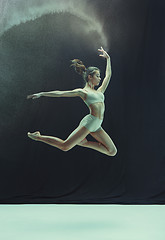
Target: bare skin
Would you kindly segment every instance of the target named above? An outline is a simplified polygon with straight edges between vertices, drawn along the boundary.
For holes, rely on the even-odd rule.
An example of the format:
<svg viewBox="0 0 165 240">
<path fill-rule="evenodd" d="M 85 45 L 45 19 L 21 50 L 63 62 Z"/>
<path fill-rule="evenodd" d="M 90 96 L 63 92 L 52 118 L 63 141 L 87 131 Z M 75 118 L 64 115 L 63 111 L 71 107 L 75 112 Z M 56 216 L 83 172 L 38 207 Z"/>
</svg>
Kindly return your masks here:
<svg viewBox="0 0 165 240">
<path fill-rule="evenodd" d="M 90 132 L 88 129 L 83 126 L 78 126 L 68 137 L 65 141 L 59 138 L 51 136 L 47 136 L 41 135 L 39 131 L 32 133 L 28 132 L 28 137 L 34 140 L 43 142 L 59 149 L 63 151 L 67 151 L 71 149 L 77 145 L 93 149 L 109 156 L 115 156 L 117 152 L 116 147 L 109 135 L 105 131 L 102 127 L 99 131 L 94 132 Z M 100 91 L 104 93 L 109 83 L 111 76 L 111 70 L 110 57 L 106 51 L 102 48 L 97 50 L 100 51 L 100 56 L 107 59 L 106 74 L 104 79 L 100 87 L 96 90 L 95 89 L 99 84 L 101 80 L 99 71 L 96 71 L 93 76 L 89 75 L 88 77 L 88 81 L 83 89 L 76 89 L 69 91 L 56 91 L 46 92 L 34 94 L 27 96 L 28 99 L 34 99 L 38 98 L 42 96 L 55 97 L 74 97 L 78 96 L 85 100 L 89 91 L 96 91 Z M 103 119 L 104 111 L 105 107 L 103 102 L 99 102 L 90 105 L 89 107 L 90 113 L 96 117 Z M 88 141 L 86 137 L 90 134 L 94 138 L 98 142 Z"/>
</svg>

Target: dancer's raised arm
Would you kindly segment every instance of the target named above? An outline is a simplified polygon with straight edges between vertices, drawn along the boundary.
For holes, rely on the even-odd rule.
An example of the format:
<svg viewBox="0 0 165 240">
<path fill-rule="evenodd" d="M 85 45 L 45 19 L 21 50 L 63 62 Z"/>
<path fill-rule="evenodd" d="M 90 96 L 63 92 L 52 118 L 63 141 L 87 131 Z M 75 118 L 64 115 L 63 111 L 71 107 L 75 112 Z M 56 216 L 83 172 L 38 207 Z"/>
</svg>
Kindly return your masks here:
<svg viewBox="0 0 165 240">
<path fill-rule="evenodd" d="M 106 58 L 107 62 L 106 68 L 105 77 L 101 85 L 98 89 L 100 91 L 104 93 L 109 84 L 112 74 L 111 63 L 110 57 L 106 51 L 101 47 L 102 48 L 97 50 L 101 52 L 102 53 L 98 56 L 104 57 L 102 58 Z"/>
<path fill-rule="evenodd" d="M 27 99 L 35 99 L 43 96 L 50 97 L 78 97 L 76 96 L 81 97 L 83 97 L 84 94 L 82 89 L 80 88 L 78 89 L 77 89 L 66 91 L 62 91 L 56 90 L 58 91 L 42 92 L 30 95 L 27 96 Z"/>
</svg>

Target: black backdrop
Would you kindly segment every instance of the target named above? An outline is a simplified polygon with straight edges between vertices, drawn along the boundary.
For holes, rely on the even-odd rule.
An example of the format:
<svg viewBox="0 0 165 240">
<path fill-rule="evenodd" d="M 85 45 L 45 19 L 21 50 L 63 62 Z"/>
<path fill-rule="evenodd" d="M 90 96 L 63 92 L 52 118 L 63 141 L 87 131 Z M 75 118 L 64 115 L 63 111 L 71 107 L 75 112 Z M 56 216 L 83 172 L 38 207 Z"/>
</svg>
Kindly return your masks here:
<svg viewBox="0 0 165 240">
<path fill-rule="evenodd" d="M 88 1 L 103 22 L 103 28 L 108 40 L 107 49 L 111 56 L 113 73 L 111 82 L 106 92 L 106 112 L 103 127 L 113 139 L 118 149 L 116 157 L 109 157 L 93 150 L 77 146 L 68 152 L 64 152 L 39 142 L 35 142 L 27 138 L 27 132 L 39 130 L 42 134 L 56 136 L 65 139 L 77 126 L 79 122 L 88 112 L 87 108 L 79 98 L 42 98 L 34 100 L 25 100 L 28 94 L 44 91 L 73 89 L 79 87 L 83 87 L 83 80 L 69 67 L 71 58 L 79 58 L 88 66 L 92 65 L 100 67 L 103 79 L 106 61 L 98 56 L 97 51 L 101 43 L 97 32 L 84 33 L 82 27 L 86 24 L 84 20 L 68 12 L 45 14 L 33 20 L 27 21 L 11 28 L 4 32 L 0 38 L 0 110 L 1 114 L 0 121 L 0 203 L 100 203 L 145 204 L 164 203 L 165 197 L 165 130 L 164 126 L 165 118 L 165 72 L 164 68 L 165 60 L 165 49 L 164 44 L 165 30 L 164 26 L 165 14 L 165 2 L 161 0 L 156 1 L 138 0 L 126 0 L 114 1 L 99 0 L 95 1 Z"/>
</svg>

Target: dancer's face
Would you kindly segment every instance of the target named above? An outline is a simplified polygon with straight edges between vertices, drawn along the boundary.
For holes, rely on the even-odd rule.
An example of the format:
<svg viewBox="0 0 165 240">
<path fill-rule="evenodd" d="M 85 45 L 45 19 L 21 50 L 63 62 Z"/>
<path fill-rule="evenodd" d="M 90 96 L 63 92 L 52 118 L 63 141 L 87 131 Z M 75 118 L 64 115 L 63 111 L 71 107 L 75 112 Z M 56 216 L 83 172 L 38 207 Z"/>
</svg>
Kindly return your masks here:
<svg viewBox="0 0 165 240">
<path fill-rule="evenodd" d="M 96 70 L 93 76 L 90 76 L 89 81 L 91 81 L 91 82 L 94 86 L 98 86 L 99 85 L 101 80 L 100 75 L 100 71 Z"/>
</svg>

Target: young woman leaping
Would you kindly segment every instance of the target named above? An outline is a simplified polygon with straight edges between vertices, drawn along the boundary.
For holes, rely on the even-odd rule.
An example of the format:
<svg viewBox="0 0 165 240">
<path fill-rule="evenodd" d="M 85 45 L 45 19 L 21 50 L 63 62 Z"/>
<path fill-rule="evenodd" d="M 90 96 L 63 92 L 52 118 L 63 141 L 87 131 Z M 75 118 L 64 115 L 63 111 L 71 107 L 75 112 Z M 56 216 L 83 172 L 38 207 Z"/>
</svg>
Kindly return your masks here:
<svg viewBox="0 0 165 240">
<path fill-rule="evenodd" d="M 99 86 L 101 80 L 100 75 L 100 70 L 96 67 L 90 67 L 86 68 L 84 64 L 80 60 L 76 59 L 72 60 L 72 65 L 78 73 L 82 75 L 86 83 L 85 87 L 67 91 L 58 91 L 42 92 L 26 96 L 29 99 L 35 99 L 43 96 L 50 97 L 80 97 L 87 105 L 89 107 L 90 113 L 83 118 L 76 129 L 70 134 L 66 140 L 51 136 L 47 136 L 41 135 L 39 131 L 32 133 L 28 132 L 28 137 L 34 140 L 43 142 L 50 145 L 58 148 L 64 151 L 68 151 L 77 145 L 93 149 L 109 156 L 115 156 L 117 152 L 116 146 L 115 145 L 110 137 L 101 126 L 103 120 L 105 107 L 104 102 L 104 93 L 109 84 L 112 73 L 111 70 L 111 64 L 110 57 L 106 51 L 102 48 L 97 50 L 100 52 L 100 56 L 106 59 L 107 63 L 105 77 L 100 87 Z M 98 141 L 96 142 L 88 141 L 86 138 L 89 133 Z M 94 88 L 98 87 L 97 89 Z"/>
</svg>

